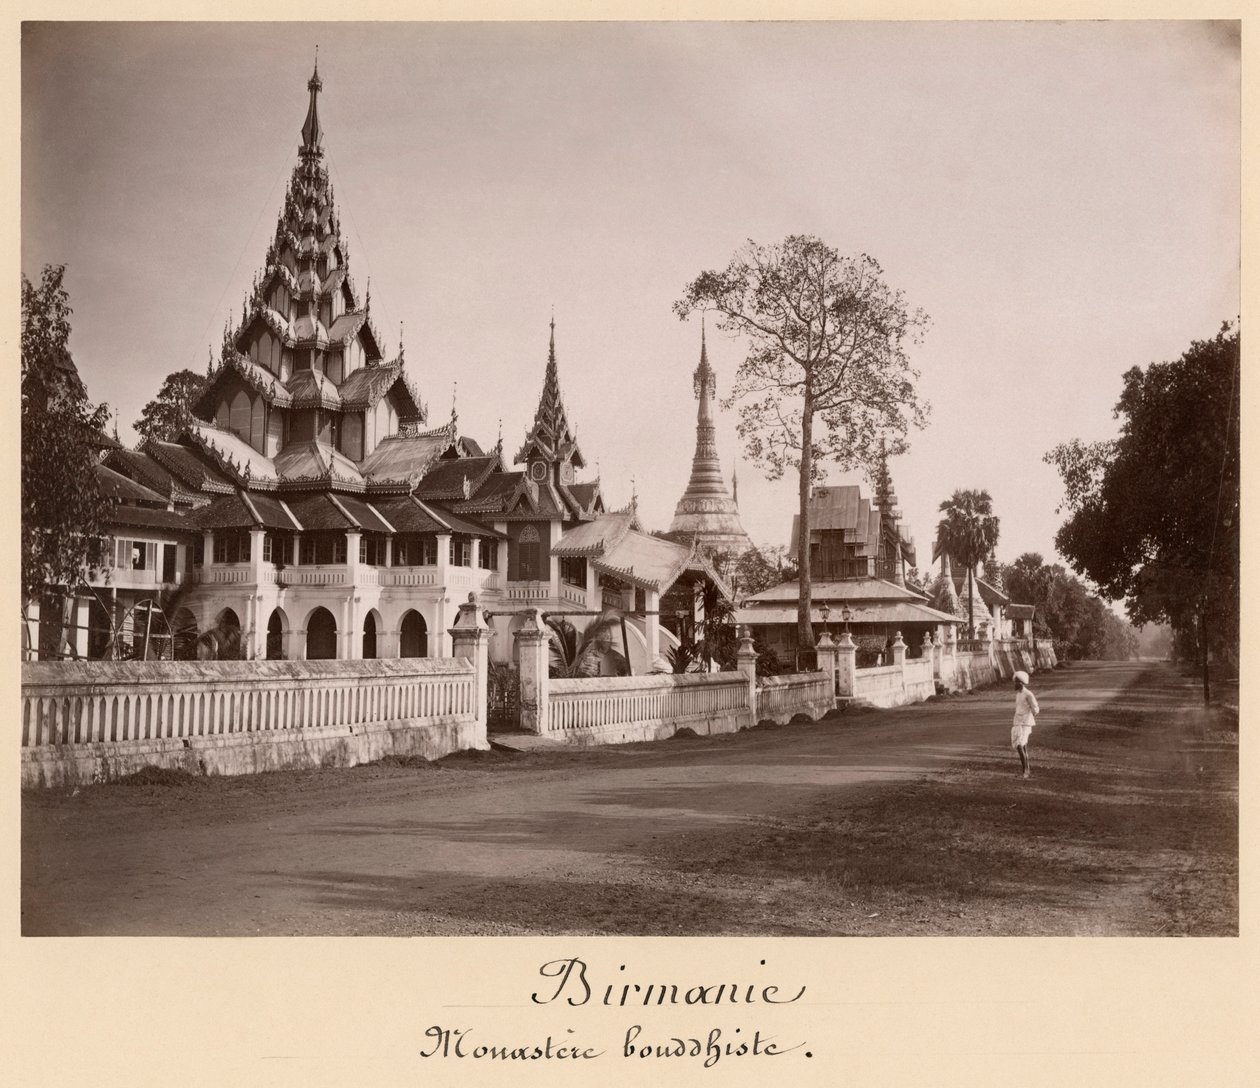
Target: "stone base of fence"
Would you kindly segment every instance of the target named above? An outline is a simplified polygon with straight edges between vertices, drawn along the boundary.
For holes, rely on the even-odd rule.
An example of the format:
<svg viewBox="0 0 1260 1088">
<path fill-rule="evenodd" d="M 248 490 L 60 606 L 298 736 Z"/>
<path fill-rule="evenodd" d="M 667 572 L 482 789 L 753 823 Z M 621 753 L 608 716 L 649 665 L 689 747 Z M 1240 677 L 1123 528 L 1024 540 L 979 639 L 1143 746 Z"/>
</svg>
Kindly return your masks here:
<svg viewBox="0 0 1260 1088">
<path fill-rule="evenodd" d="M 581 747 L 665 740 L 685 729 L 701 736 L 734 733 L 751 725 L 748 709 L 725 712 L 709 712 L 691 717 L 620 722 L 603 726 L 578 728 L 549 732 L 547 738 L 565 745 Z"/>
<path fill-rule="evenodd" d="M 758 722 L 769 721 L 778 724 L 787 724 L 800 715 L 816 721 L 835 708 L 834 681 L 831 673 L 811 672 L 764 677 L 759 679 L 756 695 L 756 717 Z"/>
<path fill-rule="evenodd" d="M 21 751 L 21 784 L 23 788 L 66 787 L 113 781 L 148 767 L 185 771 L 194 775 L 237 775 L 279 770 L 354 766 L 392 756 L 434 760 L 463 749 L 487 747 L 478 735 L 477 724 L 465 718 L 419 724 L 403 721 L 297 728 L 278 733 L 252 733 L 68 745 L 50 745 Z"/>
</svg>

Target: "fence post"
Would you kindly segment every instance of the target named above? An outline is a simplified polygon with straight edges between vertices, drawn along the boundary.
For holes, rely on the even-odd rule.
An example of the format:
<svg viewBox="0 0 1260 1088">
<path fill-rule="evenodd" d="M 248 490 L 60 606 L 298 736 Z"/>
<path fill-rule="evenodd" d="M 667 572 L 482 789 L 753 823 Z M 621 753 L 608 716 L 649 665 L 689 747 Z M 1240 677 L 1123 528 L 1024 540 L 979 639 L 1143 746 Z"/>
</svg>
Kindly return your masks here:
<svg viewBox="0 0 1260 1088">
<path fill-rule="evenodd" d="M 547 733 L 549 722 L 549 641 L 547 632 L 539 626 L 537 609 L 524 610 L 525 623 L 514 635 L 519 650 L 520 722 L 523 730 L 537 734 Z"/>
<path fill-rule="evenodd" d="M 739 641 L 736 656 L 737 670 L 747 678 L 750 716 L 749 726 L 755 726 L 758 721 L 756 666 L 756 651 L 748 625 L 742 625 L 739 629 Z"/>
<path fill-rule="evenodd" d="M 837 663 L 836 678 L 836 696 L 856 697 L 856 646 L 849 631 L 845 630 L 841 635 L 836 648 Z"/>
<path fill-rule="evenodd" d="M 455 624 L 449 631 L 452 640 L 454 657 L 467 659 L 474 665 L 474 693 L 473 698 L 474 720 L 473 745 L 484 750 L 489 747 L 487 734 L 488 716 L 488 629 L 479 612 L 475 593 L 469 593 L 467 603 L 460 604 Z"/>
<path fill-rule="evenodd" d="M 892 646 L 892 664 L 898 671 L 898 679 L 901 689 L 903 703 L 907 694 L 906 671 L 905 667 L 907 648 L 900 631 L 897 631 Z"/>
<path fill-rule="evenodd" d="M 838 653 L 836 645 L 828 632 L 824 631 L 819 640 L 816 647 L 818 668 L 828 679 L 831 706 L 834 710 L 835 702 L 836 676 Z"/>
</svg>

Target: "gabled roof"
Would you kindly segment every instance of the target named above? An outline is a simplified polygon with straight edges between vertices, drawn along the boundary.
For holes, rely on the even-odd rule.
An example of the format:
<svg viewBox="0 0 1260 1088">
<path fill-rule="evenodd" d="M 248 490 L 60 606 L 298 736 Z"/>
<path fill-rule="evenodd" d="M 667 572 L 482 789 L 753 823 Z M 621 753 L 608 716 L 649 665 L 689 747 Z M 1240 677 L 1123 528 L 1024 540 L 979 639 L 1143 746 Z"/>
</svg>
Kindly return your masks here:
<svg viewBox="0 0 1260 1088">
<path fill-rule="evenodd" d="M 382 439 L 375 448 L 358 466 L 360 473 L 369 483 L 394 480 L 418 483 L 431 466 L 451 444 L 452 437 L 449 424 L 434 430 L 412 434 L 399 434 Z"/>
<path fill-rule="evenodd" d="M 368 315 L 363 311 L 343 313 L 335 319 L 328 331 L 328 338 L 330 342 L 345 342 L 357 332 L 365 323 Z"/>
<path fill-rule="evenodd" d="M 493 454 L 488 456 L 474 457 L 460 457 L 449 460 L 441 459 L 437 460 L 417 485 L 416 492 L 423 499 L 462 501 L 471 498 L 501 464 L 499 455 Z"/>
<path fill-rule="evenodd" d="M 315 440 L 298 443 L 290 443 L 275 458 L 274 469 L 287 488 L 305 485 L 340 484 L 361 490 L 365 480 L 353 461 L 329 445 Z"/>
<path fill-rule="evenodd" d="M 337 386 L 321 372 L 308 369 L 302 369 L 294 372 L 286 383 L 293 407 L 323 407 L 336 410 L 341 408 L 341 399 Z"/>
<path fill-rule="evenodd" d="M 339 390 L 342 405 L 346 408 L 373 408 L 385 394 L 397 383 L 402 372 L 401 366 L 387 366 L 361 367 L 352 372 L 340 385 Z M 408 402 L 412 399 L 408 393 Z"/>
<path fill-rule="evenodd" d="M 598 556 L 611 551 L 632 530 L 642 531 L 636 512 L 633 507 L 603 515 L 589 522 L 568 529 L 551 547 L 552 554 L 565 557 Z"/>
<path fill-rule="evenodd" d="M 504 512 L 525 475 L 522 471 L 493 472 L 488 475 L 479 488 L 468 500 L 454 503 L 452 508 L 455 512 L 463 514 L 490 514 Z"/>
<path fill-rule="evenodd" d="M 212 493 L 231 493 L 234 489 L 231 479 L 191 446 L 178 442 L 170 442 L 149 438 L 142 443 L 141 449 L 192 489 Z"/>
<path fill-rule="evenodd" d="M 217 467 L 239 481 L 248 482 L 254 486 L 274 485 L 278 479 L 278 472 L 274 463 L 233 432 L 222 430 L 208 423 L 192 422 L 185 433 L 195 445 L 210 456 Z"/>
<path fill-rule="evenodd" d="M 169 504 L 166 497 L 118 472 L 104 464 L 95 464 L 93 468 L 98 489 L 103 496 L 110 498 L 119 503 L 142 504 L 164 508 Z"/>
<path fill-rule="evenodd" d="M 191 504 L 205 501 L 204 497 L 188 487 L 169 469 L 160 463 L 151 455 L 142 451 L 120 448 L 109 452 L 104 463 L 119 472 L 157 492 L 166 499 L 176 503 Z"/>
<path fill-rule="evenodd" d="M 1022 604 L 1016 604 L 1012 603 L 1006 608 L 1007 616 L 1012 619 L 1030 620 L 1034 618 L 1035 606 Z"/>
<path fill-rule="evenodd" d="M 196 533 L 196 528 L 188 523 L 190 515 L 183 512 L 170 510 L 124 504 L 118 504 L 112 508 L 108 516 L 108 523 L 112 526 L 131 528 L 154 529 L 185 533 Z"/>
<path fill-rule="evenodd" d="M 703 574 L 729 599 L 730 591 L 705 557 L 697 551 L 694 542 L 690 547 L 644 533 L 639 529 L 636 509 L 629 507 L 567 530 L 552 547 L 552 553 L 561 556 L 584 556 L 597 571 L 664 594 L 688 570 Z"/>
</svg>

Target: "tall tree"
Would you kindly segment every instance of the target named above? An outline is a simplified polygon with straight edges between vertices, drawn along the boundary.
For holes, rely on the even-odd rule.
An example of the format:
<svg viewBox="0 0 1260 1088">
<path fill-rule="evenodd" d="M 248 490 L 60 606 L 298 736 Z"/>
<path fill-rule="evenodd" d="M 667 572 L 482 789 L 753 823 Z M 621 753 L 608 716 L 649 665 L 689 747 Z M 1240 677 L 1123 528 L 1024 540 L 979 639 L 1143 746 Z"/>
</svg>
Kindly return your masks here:
<svg viewBox="0 0 1260 1088">
<path fill-rule="evenodd" d="M 192 405 L 207 386 L 207 377 L 186 369 L 170 374 L 165 378 L 156 398 L 148 402 L 141 411 L 141 418 L 134 423 L 135 430 L 144 437 L 170 441 L 175 440 L 192 419 Z"/>
<path fill-rule="evenodd" d="M 22 550 L 22 594 L 25 602 L 52 588 L 76 589 L 83 577 L 84 568 L 99 565 L 103 555 L 104 530 L 111 504 L 98 490 L 94 468 L 100 448 L 109 442 L 102 433 L 109 416 L 108 407 L 91 405 L 68 349 L 71 310 L 64 284 L 64 266 L 45 266 L 38 286 L 22 278 L 21 380 Z"/>
<path fill-rule="evenodd" d="M 1075 569 L 1089 577 L 1109 600 L 1125 599 L 1129 619 L 1136 624 L 1166 621 L 1180 634 L 1180 643 L 1193 642 L 1197 623 L 1207 617 L 1213 649 L 1235 662 L 1238 653 L 1240 448 L 1239 331 L 1227 322 L 1213 339 L 1194 342 L 1178 360 L 1128 370 L 1114 414 L 1121 422 L 1118 439 L 1097 443 L 1068 442 L 1055 447 L 1044 458 L 1057 467 L 1065 485 L 1064 508 L 1070 515 L 1056 534 L 1056 546 Z"/>
<path fill-rule="evenodd" d="M 937 527 L 937 538 L 941 548 L 947 552 L 952 560 L 963 563 L 967 569 L 969 637 L 975 638 L 974 607 L 974 578 L 976 566 L 991 553 L 998 539 L 999 519 L 993 515 L 991 497 L 986 490 L 955 490 L 951 498 L 942 502 L 939 509 L 944 515 Z"/>
<path fill-rule="evenodd" d="M 919 341 L 929 322 L 922 310 L 909 310 L 902 293 L 886 284 L 879 264 L 866 254 L 846 258 L 814 236 L 792 235 L 778 243 L 763 246 L 750 240 L 736 252 L 725 269 L 705 271 L 689 284 L 673 308 L 682 319 L 699 310 L 716 310 L 719 330 L 744 339 L 749 347 L 724 406 L 740 405 L 738 430 L 748 457 L 760 464 L 770 480 L 779 479 L 789 466 L 797 471 L 799 490 L 799 567 L 798 643 L 812 648 L 809 500 L 812 484 L 823 479 L 825 461 L 847 468 L 875 465 L 881 436 L 887 438 L 890 455 L 905 452 L 907 428 L 926 424 L 927 404 L 919 400 L 907 348 Z"/>
</svg>

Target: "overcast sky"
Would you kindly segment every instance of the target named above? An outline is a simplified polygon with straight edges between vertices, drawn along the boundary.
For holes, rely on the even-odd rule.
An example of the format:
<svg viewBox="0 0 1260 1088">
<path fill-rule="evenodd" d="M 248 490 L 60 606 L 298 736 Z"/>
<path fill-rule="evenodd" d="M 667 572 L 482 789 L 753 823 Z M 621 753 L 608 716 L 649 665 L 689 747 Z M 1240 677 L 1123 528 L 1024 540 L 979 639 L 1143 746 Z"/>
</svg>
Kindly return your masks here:
<svg viewBox="0 0 1260 1088">
<path fill-rule="evenodd" d="M 46 262 L 65 263 L 74 314 L 71 348 L 92 397 L 120 409 L 123 437 L 169 371 L 201 370 L 261 264 L 296 154 L 317 43 L 325 145 L 357 284 L 371 283 L 374 316 L 392 354 L 405 321 L 408 365 L 436 424 L 448 417 L 456 381 L 461 431 L 493 446 L 500 420 L 509 457 L 518 449 L 538 399 L 553 305 L 562 389 L 586 459 L 600 470 L 610 506 L 627 502 L 635 479 L 647 528 L 666 528 L 687 481 L 695 436 L 691 376 L 700 348 L 697 322 L 679 323 L 670 306 L 701 269 L 722 267 L 745 238 L 769 243 L 792 233 L 813 233 L 845 253 L 869 252 L 933 325 L 914 357 L 932 419 L 891 471 L 924 566 L 940 501 L 957 488 L 987 488 L 1001 520 L 1000 558 L 1034 550 L 1052 558 L 1059 480 L 1041 456 L 1060 440 L 1113 436 L 1112 410 L 1127 368 L 1174 357 L 1239 312 L 1239 53 L 1231 23 L 325 24 L 28 24 L 23 43 L 22 271 L 33 280 Z M 758 544 L 786 544 L 797 497 L 794 480 L 767 483 L 756 464 L 739 461 L 739 499 L 745 527 Z M 740 343 L 710 334 L 709 355 L 725 391 L 743 354 Z M 733 411 L 718 416 L 718 448 L 727 467 L 739 456 Z"/>
</svg>

